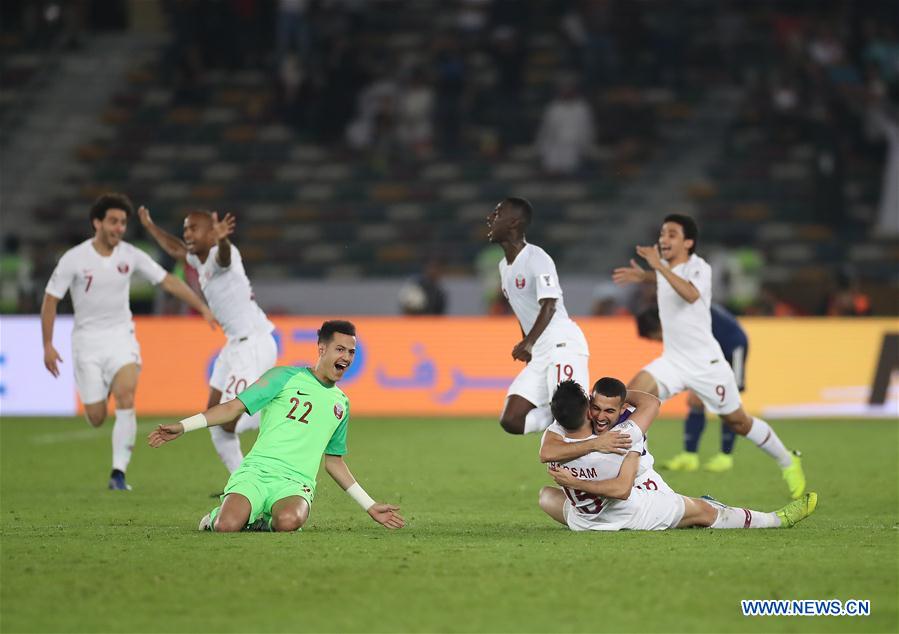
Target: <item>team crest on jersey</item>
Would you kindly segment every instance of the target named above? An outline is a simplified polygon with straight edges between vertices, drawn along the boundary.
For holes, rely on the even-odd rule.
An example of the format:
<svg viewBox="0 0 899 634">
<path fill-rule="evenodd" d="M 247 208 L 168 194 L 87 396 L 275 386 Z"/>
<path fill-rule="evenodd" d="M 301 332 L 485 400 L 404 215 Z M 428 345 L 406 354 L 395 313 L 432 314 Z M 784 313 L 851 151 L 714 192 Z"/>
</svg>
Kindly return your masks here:
<svg viewBox="0 0 899 634">
<path fill-rule="evenodd" d="M 334 406 L 334 410 L 333 410 L 336 418 L 338 419 L 342 419 L 344 414 L 344 410 L 341 404 L 337 402 Z"/>
<path fill-rule="evenodd" d="M 515 280 L 515 284 L 516 288 L 520 289 L 524 289 L 526 284 L 526 278 L 522 275 L 518 275 Z"/>
<path fill-rule="evenodd" d="M 122 274 L 127 274 L 130 270 L 130 266 L 126 263 L 122 262 L 117 265 L 117 270 Z"/>
</svg>

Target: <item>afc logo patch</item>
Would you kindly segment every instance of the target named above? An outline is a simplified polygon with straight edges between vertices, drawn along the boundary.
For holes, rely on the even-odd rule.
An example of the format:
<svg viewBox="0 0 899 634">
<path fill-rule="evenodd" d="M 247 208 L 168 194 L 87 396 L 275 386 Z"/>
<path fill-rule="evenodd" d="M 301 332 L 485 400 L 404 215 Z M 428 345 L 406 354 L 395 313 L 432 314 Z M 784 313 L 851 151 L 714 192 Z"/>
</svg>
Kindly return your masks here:
<svg viewBox="0 0 899 634">
<path fill-rule="evenodd" d="M 523 275 L 518 275 L 515 279 L 515 285 L 517 289 L 524 289 L 526 285 L 526 279 Z"/>
<path fill-rule="evenodd" d="M 342 419 L 344 414 L 344 410 L 341 404 L 340 403 L 336 403 L 333 410 L 336 418 L 338 419 Z"/>
<path fill-rule="evenodd" d="M 117 270 L 122 274 L 127 274 L 130 270 L 130 266 L 126 263 L 122 262 L 117 265 Z"/>
</svg>

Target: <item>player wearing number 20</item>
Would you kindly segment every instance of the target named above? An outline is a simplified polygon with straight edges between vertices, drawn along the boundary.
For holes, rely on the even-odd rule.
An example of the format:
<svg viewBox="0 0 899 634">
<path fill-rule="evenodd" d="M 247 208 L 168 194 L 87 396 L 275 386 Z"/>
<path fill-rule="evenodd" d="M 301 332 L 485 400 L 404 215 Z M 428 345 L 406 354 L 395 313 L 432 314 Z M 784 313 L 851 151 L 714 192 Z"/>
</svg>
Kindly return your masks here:
<svg viewBox="0 0 899 634">
<path fill-rule="evenodd" d="M 64 252 L 46 287 L 41 313 L 45 368 L 55 376 L 59 375 L 58 363 L 63 361 L 51 342 L 58 304 L 68 291 L 71 295 L 74 313 L 74 329 L 72 335 L 73 366 L 76 385 L 88 422 L 95 427 L 101 426 L 106 418 L 108 397 L 111 393 L 116 401 L 115 421 L 112 433 L 112 470 L 108 487 L 113 490 L 130 490 L 124 478 L 135 440 L 137 426 L 134 402 L 141 361 L 140 350 L 134 331 L 129 302 L 130 278 L 136 273 L 180 299 L 202 314 L 210 324 L 216 323 L 211 311 L 184 282 L 168 273 L 145 253 L 122 239 L 127 228 L 127 219 L 134 209 L 131 201 L 122 194 L 107 193 L 99 197 L 91 208 L 90 216 L 95 236 Z"/>
<path fill-rule="evenodd" d="M 522 198 L 510 197 L 499 203 L 488 217 L 488 240 L 503 247 L 505 257 L 499 261 L 502 291 L 519 321 L 523 337 L 512 349 L 512 358 L 527 364 L 510 386 L 500 421 L 502 428 L 509 433 L 518 434 L 542 431 L 553 422 L 549 403 L 556 386 L 561 380 L 575 380 L 586 386 L 589 380 L 588 347 L 582 331 L 567 313 L 555 265 L 551 257 L 541 248 L 526 242 L 525 232 L 531 222 L 533 211 L 528 201 Z"/>
<path fill-rule="evenodd" d="M 251 414 L 261 411 L 260 432 L 255 444 L 238 469 L 231 474 L 222 497 L 222 503 L 201 520 L 200 529 L 221 532 L 235 532 L 250 528 L 258 530 L 293 531 L 302 527 L 308 518 L 316 486 L 316 476 L 324 454 L 326 471 L 374 520 L 388 528 L 401 528 L 404 522 L 396 506 L 375 503 L 355 480 L 344 461 L 350 408 L 348 398 L 336 385 L 353 361 L 356 349 L 355 327 L 349 321 L 326 321 L 318 332 L 318 361 L 313 368 L 276 367 L 269 370 L 256 382 L 234 398 L 175 424 L 161 425 L 148 436 L 149 445 L 158 447 L 192 430 L 223 425 L 245 412 Z"/>
<path fill-rule="evenodd" d="M 656 283 L 663 341 L 663 354 L 640 371 L 629 384 L 627 388 L 649 392 L 665 400 L 687 389 L 692 390 L 708 410 L 719 415 L 723 422 L 739 434 L 744 436 L 778 462 L 792 497 L 796 500 L 803 494 L 806 484 L 798 452 L 790 452 L 766 421 L 748 415 L 743 408 L 735 376 L 712 332 L 711 313 L 711 266 L 694 252 L 698 242 L 698 229 L 694 220 L 687 216 L 674 214 L 664 218 L 657 245 L 636 247 L 637 254 L 647 261 L 652 270 L 646 272 L 632 259 L 629 267 L 615 269 L 613 279 L 617 284 L 640 283 Z"/>
<path fill-rule="evenodd" d="M 183 223 L 183 241 L 165 231 L 153 222 L 148 209 L 141 207 L 137 212 L 144 227 L 170 256 L 189 265 L 197 270 L 202 290 L 227 339 L 227 343 L 217 356 L 209 382 L 210 388 L 207 408 L 231 399 L 275 365 L 277 360 L 277 346 L 272 334 L 274 326 L 257 304 L 238 249 L 229 239 L 235 228 L 236 220 L 229 212 L 221 220 L 215 212 L 195 211 L 188 214 Z M 238 434 L 259 427 L 259 417 L 242 414 L 239 419 L 222 426 L 210 427 L 210 436 L 218 454 L 230 474 L 239 467 L 243 458 Z"/>
</svg>

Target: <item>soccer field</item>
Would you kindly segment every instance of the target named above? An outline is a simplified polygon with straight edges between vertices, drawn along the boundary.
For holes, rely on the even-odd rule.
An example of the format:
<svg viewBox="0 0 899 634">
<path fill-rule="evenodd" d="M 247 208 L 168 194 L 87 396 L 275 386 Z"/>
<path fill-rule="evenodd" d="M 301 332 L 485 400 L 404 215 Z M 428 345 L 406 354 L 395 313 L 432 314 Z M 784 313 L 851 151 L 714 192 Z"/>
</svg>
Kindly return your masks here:
<svg viewBox="0 0 899 634">
<path fill-rule="evenodd" d="M 896 632 L 899 589 L 899 493 L 897 489 L 899 430 L 895 421 L 803 421 L 774 423 L 786 445 L 803 449 L 810 488 L 820 493 L 818 512 L 793 530 L 685 530 L 656 533 L 574 534 L 553 522 L 536 507 L 537 489 L 550 482 L 536 458 L 538 437 L 507 437 L 492 420 L 356 419 L 350 425 L 348 464 L 369 492 L 379 500 L 399 503 L 409 526 L 392 533 L 375 524 L 323 473 L 308 526 L 299 534 L 211 534 L 195 532 L 198 519 L 215 505 L 209 494 L 222 488 L 227 476 L 204 432 L 154 451 L 143 442 L 154 421 L 143 420 L 129 475 L 132 493 L 105 491 L 109 459 L 109 427 L 96 431 L 77 419 L 4 419 L 0 426 L 2 479 L 2 631 L 240 632 L 321 631 L 455 631 L 462 632 L 611 631 Z M 709 494 L 734 505 L 770 511 L 788 501 L 778 470 L 767 457 L 741 438 L 736 445 L 736 469 L 723 475 L 665 474 L 671 486 L 687 495 Z M 739 599 L 870 599 L 870 617 L 742 617 Z M 679 449 L 681 423 L 659 421 L 650 432 L 650 446 L 659 461 Z M 710 422 L 702 453 L 713 454 L 718 441 L 717 425 Z"/>
</svg>

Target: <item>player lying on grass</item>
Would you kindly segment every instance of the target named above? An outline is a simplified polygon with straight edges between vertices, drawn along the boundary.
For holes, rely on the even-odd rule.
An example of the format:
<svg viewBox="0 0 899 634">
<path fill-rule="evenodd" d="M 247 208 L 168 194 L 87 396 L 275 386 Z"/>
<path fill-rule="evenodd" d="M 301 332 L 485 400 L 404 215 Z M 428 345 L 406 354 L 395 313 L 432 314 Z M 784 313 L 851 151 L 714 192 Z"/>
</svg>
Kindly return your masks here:
<svg viewBox="0 0 899 634">
<path fill-rule="evenodd" d="M 334 320 L 324 322 L 318 333 L 318 360 L 314 368 L 274 367 L 235 398 L 174 424 L 158 426 L 147 438 L 151 447 L 158 447 L 192 430 L 229 423 L 244 413 L 254 414 L 262 410 L 259 436 L 238 469 L 232 473 L 224 490 L 221 506 L 215 508 L 201 520 L 199 529 L 221 532 L 235 532 L 251 527 L 258 530 L 293 531 L 300 529 L 307 521 L 316 485 L 316 476 L 324 454 L 326 471 L 377 522 L 388 528 L 403 528 L 404 520 L 398 513 L 400 507 L 375 502 L 356 481 L 344 461 L 349 413 L 349 399 L 336 385 L 352 363 L 356 352 L 355 326 L 350 322 Z"/>
<path fill-rule="evenodd" d="M 595 530 L 659 530 L 695 526 L 717 528 L 766 528 L 791 527 L 812 513 L 817 505 L 817 494 L 809 493 L 775 512 L 766 513 L 727 506 L 709 498 L 699 499 L 680 495 L 652 478 L 638 483 L 642 455 L 646 452 L 643 433 L 635 421 L 627 420 L 612 426 L 613 430 L 629 435 L 632 444 L 626 456 L 592 451 L 565 463 L 550 462 L 549 473 L 560 487 L 542 487 L 538 504 L 550 517 L 576 531 Z M 566 381 L 560 384 L 553 397 L 551 407 L 555 422 L 546 432 L 562 435 L 565 442 L 576 443 L 594 439 L 597 435 L 590 415 L 588 398 L 576 381 Z M 626 391 L 624 384 L 619 381 L 618 395 L 603 400 L 603 420 L 618 420 L 625 405 Z M 602 379 L 611 386 L 614 380 Z M 631 416 L 640 416 L 638 411 Z"/>
</svg>

